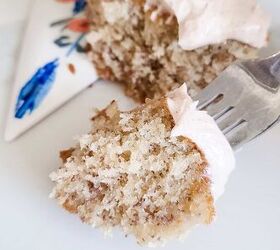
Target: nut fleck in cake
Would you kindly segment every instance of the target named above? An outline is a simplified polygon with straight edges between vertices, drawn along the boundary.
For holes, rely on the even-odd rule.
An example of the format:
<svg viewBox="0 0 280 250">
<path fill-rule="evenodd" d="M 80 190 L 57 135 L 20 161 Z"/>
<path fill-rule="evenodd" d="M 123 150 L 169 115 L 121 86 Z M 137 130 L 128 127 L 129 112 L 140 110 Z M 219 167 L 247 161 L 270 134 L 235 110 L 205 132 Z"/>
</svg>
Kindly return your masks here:
<svg viewBox="0 0 280 250">
<path fill-rule="evenodd" d="M 126 94 L 143 103 L 146 98 L 155 98 L 163 95 L 183 82 L 187 83 L 191 96 L 211 82 L 220 72 L 237 59 L 244 59 L 256 57 L 259 48 L 267 45 L 269 20 L 268 16 L 254 0 L 199 0 L 93 0 L 88 0 L 88 14 L 91 24 L 91 32 L 88 36 L 88 41 L 91 45 L 90 58 L 93 62 L 101 78 L 112 80 L 123 84 Z"/>
<path fill-rule="evenodd" d="M 136 238 L 138 243 L 151 246 L 165 243 L 167 240 L 185 235 L 194 225 L 211 223 L 215 215 L 215 201 L 223 192 L 227 178 L 234 166 L 234 159 L 232 150 L 226 139 L 213 120 L 206 112 L 197 110 L 196 105 L 187 94 L 187 87 L 184 85 L 165 96 L 159 99 L 147 100 L 145 104 L 129 112 L 119 112 L 116 102 L 112 102 L 107 108 L 97 114 L 92 120 L 92 131 L 80 137 L 76 146 L 61 153 L 63 164 L 50 175 L 55 184 L 51 197 L 55 198 L 61 206 L 70 212 L 78 215 L 84 222 L 107 231 L 117 226 L 123 229 L 126 234 L 133 234 Z"/>
</svg>

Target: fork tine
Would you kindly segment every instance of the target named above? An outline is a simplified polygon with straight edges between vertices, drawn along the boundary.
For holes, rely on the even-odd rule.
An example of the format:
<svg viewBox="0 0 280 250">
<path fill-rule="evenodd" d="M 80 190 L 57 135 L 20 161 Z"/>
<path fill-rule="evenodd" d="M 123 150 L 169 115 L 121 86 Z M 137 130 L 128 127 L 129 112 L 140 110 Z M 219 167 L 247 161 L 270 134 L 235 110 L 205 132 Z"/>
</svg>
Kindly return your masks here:
<svg viewBox="0 0 280 250">
<path fill-rule="evenodd" d="M 215 101 L 215 99 L 211 102 L 209 103 L 208 101 L 208 106 L 204 107 L 204 108 L 208 113 L 211 116 L 216 120 L 227 114 L 227 113 L 232 111 L 237 104 L 239 103 L 242 96 L 242 95 L 241 91 L 234 90 L 236 92 L 230 91 L 227 88 L 224 92 L 224 94 L 220 94 L 221 97 L 220 100 Z"/>
<path fill-rule="evenodd" d="M 203 109 L 217 97 L 220 95 L 218 94 L 224 94 L 222 93 L 223 85 L 224 85 L 222 81 L 218 80 L 220 79 L 218 77 L 217 79 L 201 91 L 199 93 L 195 98 L 197 100 L 199 100 L 198 108 L 201 109 Z"/>
<path fill-rule="evenodd" d="M 241 145 L 247 141 L 248 141 L 248 134 L 246 129 L 245 127 L 237 131 L 233 131 L 230 133 L 226 135 L 226 137 L 233 149 L 236 149 L 238 147 L 243 146 Z"/>
<path fill-rule="evenodd" d="M 226 104 L 228 103 L 222 102 L 218 104 L 213 104 L 209 106 L 206 110 L 210 116 L 211 116 L 216 120 L 220 118 L 229 112 L 233 109 L 233 106 L 229 105 Z"/>
<path fill-rule="evenodd" d="M 233 106 L 229 106 L 225 108 L 219 112 L 218 112 L 214 115 L 213 116 L 214 120 L 222 119 L 223 117 L 230 114 L 234 108 Z"/>
<path fill-rule="evenodd" d="M 218 120 L 217 119 L 217 123 L 219 127 L 224 133 L 229 132 L 228 130 L 232 130 L 229 128 L 233 127 L 239 123 L 241 121 L 246 119 L 241 118 L 242 114 L 237 108 L 234 108 L 230 114 L 226 117 L 222 118 Z"/>
<path fill-rule="evenodd" d="M 229 74 L 227 69 L 221 75 L 208 86 L 199 93 L 195 99 L 200 101 L 199 102 L 198 108 L 207 110 L 209 114 L 213 116 L 226 109 L 230 106 L 234 106 L 238 103 L 241 96 L 244 90 L 242 85 L 235 85 L 236 79 Z"/>
<path fill-rule="evenodd" d="M 243 119 L 239 119 L 239 120 L 235 122 L 230 124 L 222 130 L 225 135 L 235 130 L 241 129 L 239 128 L 242 126 L 243 126 L 247 125 L 247 121 Z"/>
</svg>

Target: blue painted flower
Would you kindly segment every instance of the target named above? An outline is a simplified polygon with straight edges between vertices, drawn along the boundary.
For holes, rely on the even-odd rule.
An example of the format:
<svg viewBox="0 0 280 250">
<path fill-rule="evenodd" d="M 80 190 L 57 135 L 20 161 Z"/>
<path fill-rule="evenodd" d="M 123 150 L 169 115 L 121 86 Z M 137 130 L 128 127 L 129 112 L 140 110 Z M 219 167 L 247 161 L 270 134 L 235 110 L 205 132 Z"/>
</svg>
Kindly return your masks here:
<svg viewBox="0 0 280 250">
<path fill-rule="evenodd" d="M 73 14 L 77 14 L 81 12 L 85 9 L 87 2 L 86 4 L 86 0 L 75 0 L 75 2 L 73 10 Z"/>
<path fill-rule="evenodd" d="M 56 75 L 56 70 L 59 64 L 58 59 L 55 59 L 37 70 L 37 71 L 32 77 L 22 88 L 18 96 L 15 113 L 15 117 L 19 119 L 23 118 L 26 113 L 28 112 L 32 113 L 40 104 L 46 96 L 50 90 L 54 82 Z"/>
</svg>

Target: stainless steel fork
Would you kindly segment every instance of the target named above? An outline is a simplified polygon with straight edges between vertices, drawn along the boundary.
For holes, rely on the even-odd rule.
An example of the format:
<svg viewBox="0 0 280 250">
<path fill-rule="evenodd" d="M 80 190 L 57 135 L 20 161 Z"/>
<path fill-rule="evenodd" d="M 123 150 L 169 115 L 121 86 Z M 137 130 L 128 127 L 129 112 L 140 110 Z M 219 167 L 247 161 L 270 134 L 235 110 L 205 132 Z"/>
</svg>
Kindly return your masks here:
<svg viewBox="0 0 280 250">
<path fill-rule="evenodd" d="M 240 61 L 228 67 L 224 72 L 220 74 L 218 78 L 198 94 L 195 99 L 199 101 L 199 109 L 207 111 L 216 121 L 218 125 L 225 135 L 233 148 L 236 149 L 240 147 L 245 143 L 260 135 L 270 128 L 280 120 L 280 52 L 268 58 L 246 61 Z"/>
</svg>

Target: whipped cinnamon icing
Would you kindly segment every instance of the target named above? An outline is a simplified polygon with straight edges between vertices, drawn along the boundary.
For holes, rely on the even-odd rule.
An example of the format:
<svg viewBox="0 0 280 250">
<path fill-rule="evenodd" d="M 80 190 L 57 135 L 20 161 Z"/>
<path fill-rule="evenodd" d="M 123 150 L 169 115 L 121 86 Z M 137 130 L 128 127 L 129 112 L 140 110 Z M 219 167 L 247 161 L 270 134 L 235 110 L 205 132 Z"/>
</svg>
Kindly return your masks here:
<svg viewBox="0 0 280 250">
<path fill-rule="evenodd" d="M 232 149 L 227 140 L 212 118 L 204 111 L 199 111 L 196 107 L 198 102 L 193 102 L 187 92 L 187 87 L 185 83 L 182 86 L 167 95 L 167 99 L 168 107 L 175 122 L 175 125 L 171 132 L 171 136 L 175 137 L 178 136 L 184 136 L 192 140 L 204 154 L 208 164 L 208 173 L 212 182 L 212 194 L 215 200 L 222 194 L 229 175 L 234 168 L 235 164 L 235 158 Z"/>
<path fill-rule="evenodd" d="M 186 50 L 191 50 L 211 44 L 215 44 L 224 42 L 230 39 L 239 41 L 250 45 L 253 47 L 260 48 L 267 45 L 269 23 L 270 25 L 270 19 L 268 15 L 255 0 L 187 0 L 164 0 L 165 6 L 170 11 L 176 16 L 179 26 L 179 45 Z M 150 5 L 159 4 L 158 0 L 148 0 L 146 6 Z"/>
</svg>

